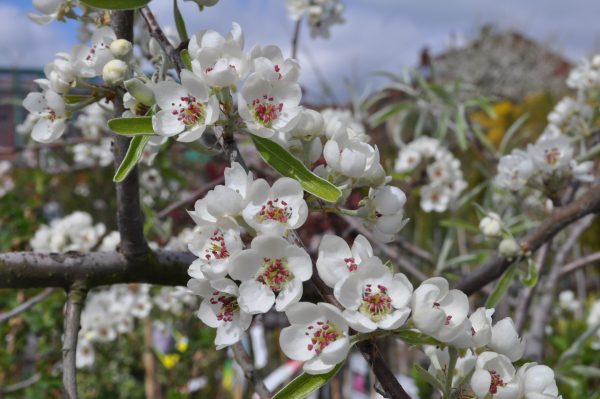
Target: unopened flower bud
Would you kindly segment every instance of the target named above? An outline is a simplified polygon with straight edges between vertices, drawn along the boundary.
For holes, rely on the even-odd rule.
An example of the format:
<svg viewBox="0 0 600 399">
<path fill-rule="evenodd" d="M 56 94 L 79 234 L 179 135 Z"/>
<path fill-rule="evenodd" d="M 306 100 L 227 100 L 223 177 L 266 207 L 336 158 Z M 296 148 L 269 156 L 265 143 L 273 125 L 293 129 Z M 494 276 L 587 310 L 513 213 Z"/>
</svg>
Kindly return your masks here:
<svg viewBox="0 0 600 399">
<path fill-rule="evenodd" d="M 513 238 L 509 238 L 501 241 L 498 248 L 499 253 L 504 257 L 509 258 L 513 258 L 520 253 L 520 248 L 517 242 Z"/>
<path fill-rule="evenodd" d="M 502 221 L 499 215 L 490 211 L 480 222 L 479 227 L 483 234 L 488 237 L 492 237 L 499 236 L 501 232 L 502 228 Z"/>
<path fill-rule="evenodd" d="M 130 55 L 132 50 L 132 43 L 125 39 L 118 39 L 111 42 L 110 46 L 110 50 L 112 55 L 117 58 L 123 59 Z"/>
<path fill-rule="evenodd" d="M 128 71 L 128 65 L 122 60 L 115 59 L 108 62 L 103 68 L 102 73 L 102 77 L 105 82 L 109 85 L 116 85 L 122 82 L 126 78 Z"/>
<path fill-rule="evenodd" d="M 600 68 L 600 55 L 595 55 L 592 60 L 592 66 L 596 68 Z"/>
<path fill-rule="evenodd" d="M 139 79 L 133 78 L 124 82 L 125 87 L 128 92 L 140 103 L 149 107 L 155 104 L 154 93 L 150 85 L 144 83 Z"/>
</svg>

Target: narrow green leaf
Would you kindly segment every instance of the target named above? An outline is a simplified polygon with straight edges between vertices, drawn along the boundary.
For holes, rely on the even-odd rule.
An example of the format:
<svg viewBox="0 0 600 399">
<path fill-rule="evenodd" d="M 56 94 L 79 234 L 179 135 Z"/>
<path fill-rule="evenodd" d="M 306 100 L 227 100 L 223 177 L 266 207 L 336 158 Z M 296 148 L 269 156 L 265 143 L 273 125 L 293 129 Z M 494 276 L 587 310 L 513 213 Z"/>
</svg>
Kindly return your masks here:
<svg viewBox="0 0 600 399">
<path fill-rule="evenodd" d="M 439 341 L 416 330 L 402 330 L 395 334 L 394 333 L 394 337 L 398 338 L 410 345 L 439 345 L 440 343 Z"/>
<path fill-rule="evenodd" d="M 187 70 L 192 70 L 192 64 L 191 57 L 187 49 L 183 49 L 180 53 L 181 58 Z"/>
<path fill-rule="evenodd" d="M 84 101 L 88 100 L 92 97 L 89 95 L 83 95 L 71 94 L 69 95 L 64 95 L 63 97 L 65 101 L 66 104 L 75 104 Z"/>
<path fill-rule="evenodd" d="M 181 13 L 178 6 L 177 0 L 173 0 L 173 10 L 175 22 L 176 24 L 176 28 L 181 41 L 184 42 L 188 40 L 189 38 L 188 36 L 186 27 L 185 22 Z"/>
<path fill-rule="evenodd" d="M 486 301 L 485 305 L 486 309 L 490 309 L 495 307 L 500 301 L 513 281 L 513 279 L 517 270 L 517 264 L 515 263 L 508 268 L 503 274 L 500 278 L 493 291 L 490 295 Z"/>
<path fill-rule="evenodd" d="M 494 119 L 497 117 L 496 113 L 493 107 L 491 106 L 489 98 L 481 96 L 477 97 L 475 97 L 471 99 L 467 102 L 467 106 L 477 106 L 484 111 L 489 118 Z"/>
<path fill-rule="evenodd" d="M 108 126 L 114 133 L 129 136 L 138 136 L 140 135 L 149 136 L 154 134 L 152 123 L 152 117 L 146 117 L 120 118 L 115 118 L 108 121 Z"/>
<path fill-rule="evenodd" d="M 479 233 L 479 231 L 478 227 L 462 219 L 446 219 L 440 222 L 440 224 L 444 227 L 446 227 L 458 229 L 463 229 L 470 232 L 475 233 Z"/>
<path fill-rule="evenodd" d="M 131 141 L 127 152 L 124 158 L 116 172 L 113 178 L 113 182 L 119 182 L 123 181 L 134 167 L 135 167 L 143 152 L 143 150 L 150 137 L 148 134 L 143 136 L 138 136 L 134 137 Z"/>
<path fill-rule="evenodd" d="M 265 161 L 267 163 L 282 175 L 297 180 L 302 186 L 304 190 L 328 202 L 336 202 L 342 195 L 341 191 L 331 183 L 313 173 L 299 160 L 278 144 L 268 139 L 252 135 L 252 139 L 255 145 L 257 150 Z"/>
<path fill-rule="evenodd" d="M 511 139 L 514 135 L 524 124 L 529 118 L 529 114 L 525 114 L 520 117 L 508 128 L 503 137 L 499 146 L 499 150 L 501 154 L 504 154 Z"/>
<path fill-rule="evenodd" d="M 414 369 L 419 376 L 420 377 L 441 392 L 444 392 L 444 387 L 440 381 L 439 381 L 422 367 L 418 364 L 416 362 L 413 366 Z"/>
<path fill-rule="evenodd" d="M 571 367 L 569 371 L 575 374 L 576 375 L 580 375 L 586 377 L 598 379 L 600 378 L 600 368 L 591 366 L 579 365 L 575 365 Z"/>
<path fill-rule="evenodd" d="M 467 149 L 468 145 L 466 135 L 467 125 L 464 107 L 461 103 L 457 109 L 456 116 L 456 130 L 458 143 L 461 150 L 464 151 Z"/>
<path fill-rule="evenodd" d="M 339 371 L 342 367 L 344 363 L 342 362 L 335 366 L 333 370 L 325 374 L 313 375 L 307 373 L 303 373 L 292 381 L 273 396 L 273 399 L 301 399 L 305 398 L 318 389 L 330 381 Z"/>
<path fill-rule="evenodd" d="M 448 111 L 444 111 L 441 116 L 437 121 L 437 129 L 436 136 L 439 140 L 443 140 L 446 135 L 447 131 L 448 123 L 450 119 L 450 112 Z"/>
<path fill-rule="evenodd" d="M 472 129 L 474 133 L 491 154 L 495 154 L 496 153 L 496 149 L 494 145 L 479 127 L 475 125 L 472 125 Z"/>
<path fill-rule="evenodd" d="M 534 287 L 537 283 L 538 279 L 538 269 L 536 264 L 534 260 L 530 257 L 528 257 L 527 260 L 528 265 L 527 270 L 527 275 L 522 276 L 521 281 L 524 285 L 530 288 Z"/>
<path fill-rule="evenodd" d="M 413 103 L 406 101 L 408 102 L 404 102 L 393 104 L 388 105 L 376 112 L 369 118 L 368 122 L 371 127 L 376 127 L 381 124 L 394 115 L 400 112 L 413 106 Z"/>
<path fill-rule="evenodd" d="M 143 7 L 147 5 L 151 0 L 80 0 L 84 4 L 94 8 L 112 10 L 122 10 L 135 9 Z"/>
</svg>

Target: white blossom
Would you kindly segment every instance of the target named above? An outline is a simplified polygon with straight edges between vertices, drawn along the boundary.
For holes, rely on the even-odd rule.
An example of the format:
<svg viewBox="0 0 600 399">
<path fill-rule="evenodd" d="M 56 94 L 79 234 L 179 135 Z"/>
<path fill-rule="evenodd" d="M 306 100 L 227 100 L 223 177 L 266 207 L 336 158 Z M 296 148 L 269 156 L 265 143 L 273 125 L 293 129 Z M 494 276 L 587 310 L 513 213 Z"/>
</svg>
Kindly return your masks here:
<svg viewBox="0 0 600 399">
<path fill-rule="evenodd" d="M 405 275 L 401 273 L 393 275 L 387 267 L 380 263 L 366 266 L 353 273 L 336 285 L 334 293 L 339 302 L 346 308 L 343 313 L 350 327 L 360 332 L 369 332 L 379 329 L 390 330 L 397 329 L 405 323 L 411 311 L 410 304 L 413 289 L 412 285 Z M 368 259 L 365 263 L 370 263 Z"/>
<path fill-rule="evenodd" d="M 214 124 L 220 116 L 218 101 L 214 95 L 210 95 L 208 86 L 189 70 L 182 70 L 181 75 L 181 85 L 171 81 L 158 82 L 154 87 L 154 93 L 156 101 L 161 110 L 152 117 L 153 130 L 158 134 L 167 137 L 178 135 L 177 141 L 189 142 L 197 140 L 202 134 L 207 126 Z"/>
<path fill-rule="evenodd" d="M 252 240 L 250 249 L 243 250 L 232 259 L 229 273 L 231 277 L 242 282 L 239 288 L 239 297 L 238 302 L 242 310 L 250 314 L 265 313 L 275 304 L 276 311 L 284 311 L 294 303 L 299 301 L 303 291 L 302 283 L 312 277 L 312 263 L 309 255 L 304 249 L 290 244 L 283 238 L 275 236 L 258 236 Z"/>
<path fill-rule="evenodd" d="M 362 264 L 369 259 L 374 257 L 373 250 L 370 244 L 366 238 L 359 234 L 355 239 L 351 248 L 348 245 L 345 240 L 335 235 L 327 234 L 321 239 L 318 250 L 318 257 L 316 263 L 316 267 L 320 277 L 329 287 L 333 288 L 339 282 L 343 280 L 352 273 L 362 268 Z M 380 263 L 381 261 L 377 258 Z"/>
<path fill-rule="evenodd" d="M 262 179 L 256 180 L 248 193 L 247 204 L 243 211 L 243 217 L 246 222 L 251 227 L 262 234 L 284 235 L 287 230 L 292 229 L 296 229 L 303 225 L 308 215 L 308 207 L 303 197 L 304 192 L 300 184 L 294 179 L 284 177 L 279 179 L 270 188 L 267 182 Z"/>
<path fill-rule="evenodd" d="M 291 306 L 285 313 L 291 325 L 281 330 L 279 340 L 281 349 L 288 358 L 304 362 L 304 371 L 310 374 L 321 374 L 329 372 L 339 363 L 345 359 L 350 348 L 347 324 L 339 310 L 332 305 L 325 303 L 316 304 L 305 302 L 300 302 Z"/>
</svg>

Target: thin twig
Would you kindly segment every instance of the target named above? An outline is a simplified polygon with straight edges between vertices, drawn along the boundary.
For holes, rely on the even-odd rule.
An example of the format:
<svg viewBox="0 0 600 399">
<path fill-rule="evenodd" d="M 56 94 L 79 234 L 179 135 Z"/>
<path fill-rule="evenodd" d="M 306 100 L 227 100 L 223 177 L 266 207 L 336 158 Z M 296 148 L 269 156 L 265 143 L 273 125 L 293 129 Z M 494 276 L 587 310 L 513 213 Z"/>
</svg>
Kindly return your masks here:
<svg viewBox="0 0 600 399">
<path fill-rule="evenodd" d="M 87 289 L 84 284 L 77 282 L 70 287 L 66 304 L 64 323 L 63 354 L 63 380 L 65 399 L 78 399 L 76 369 L 76 353 L 81 313 L 84 301 L 87 293 Z"/>
<path fill-rule="evenodd" d="M 579 269 L 593 264 L 600 261 L 600 252 L 596 252 L 581 258 L 569 263 L 562 268 L 560 272 L 561 276 L 569 274 Z"/>
<path fill-rule="evenodd" d="M 37 383 L 41 378 L 41 374 L 37 373 L 22 381 L 18 382 L 14 384 L 3 387 L 0 387 L 0 399 L 4 395 L 9 393 L 13 393 L 26 388 Z"/>
<path fill-rule="evenodd" d="M 46 288 L 41 292 L 22 303 L 13 309 L 7 312 L 0 314 L 0 324 L 5 322 L 14 317 L 24 312 L 38 303 L 42 301 L 52 294 L 56 290 L 53 288 Z"/>
<path fill-rule="evenodd" d="M 292 49 L 291 58 L 293 59 L 297 59 L 298 47 L 302 18 L 299 18 L 296 22 L 295 24 L 294 31 L 292 39 Z"/>
<path fill-rule="evenodd" d="M 154 15 L 147 5 L 139 9 L 140 13 L 145 21 L 151 35 L 159 44 L 168 57 L 172 60 L 178 74 L 185 68 L 179 52 L 176 48 L 174 48 L 158 24 Z"/>
<path fill-rule="evenodd" d="M 551 311 L 554 301 L 555 294 L 561 275 L 560 271 L 566 257 L 578 240 L 581 235 L 591 224 L 595 215 L 588 215 L 577 222 L 574 226 L 569 236 L 557 252 L 549 274 L 541 290 L 544 294 L 540 299 L 532 316 L 531 324 L 527 336 L 526 357 L 535 361 L 542 361 L 544 354 L 545 329 L 551 315 Z"/>
<path fill-rule="evenodd" d="M 270 392 L 266 387 L 262 379 L 257 374 L 254 368 L 252 360 L 244 348 L 241 342 L 238 342 L 232 345 L 233 354 L 235 360 L 242 369 L 247 380 L 253 384 L 255 391 L 261 399 L 271 399 L 272 396 Z"/>
<path fill-rule="evenodd" d="M 204 195 L 204 194 L 217 185 L 222 184 L 224 180 L 224 176 L 221 176 L 207 183 L 193 192 L 189 195 L 182 199 L 173 203 L 157 213 L 156 217 L 159 219 L 162 219 L 166 217 L 172 212 L 193 202 Z"/>
</svg>

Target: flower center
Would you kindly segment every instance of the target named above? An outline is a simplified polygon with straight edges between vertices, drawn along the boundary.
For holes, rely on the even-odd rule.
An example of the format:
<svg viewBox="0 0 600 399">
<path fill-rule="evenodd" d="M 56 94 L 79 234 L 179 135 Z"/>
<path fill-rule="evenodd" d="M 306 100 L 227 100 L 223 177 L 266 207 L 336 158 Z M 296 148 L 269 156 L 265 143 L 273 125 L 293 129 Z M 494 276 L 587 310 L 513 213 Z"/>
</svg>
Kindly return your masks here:
<svg viewBox="0 0 600 399">
<path fill-rule="evenodd" d="M 263 205 L 258 213 L 258 219 L 261 223 L 267 220 L 273 220 L 282 223 L 287 223 L 292 214 L 292 208 L 288 206 L 287 202 L 282 200 L 280 201 L 277 197 L 273 200 L 269 200 L 265 205 Z"/>
<path fill-rule="evenodd" d="M 264 259 L 264 263 L 260 270 L 260 273 L 257 278 L 258 281 L 266 285 L 275 293 L 279 293 L 289 281 L 293 280 L 294 276 L 287 266 L 287 262 L 286 258 L 276 259 L 265 258 Z"/>
<path fill-rule="evenodd" d="M 210 299 L 210 303 L 214 305 L 220 304 L 220 310 L 216 316 L 217 320 L 227 322 L 232 322 L 234 317 L 235 313 L 239 311 L 239 307 L 238 302 L 236 297 L 231 295 L 225 294 L 219 295 L 219 291 L 215 291 Z"/>
<path fill-rule="evenodd" d="M 207 261 L 214 259 L 218 260 L 226 258 L 230 256 L 230 254 L 227 248 L 223 234 L 221 230 L 216 229 L 211 237 L 210 237 L 205 250 L 205 257 Z"/>
<path fill-rule="evenodd" d="M 188 127 L 194 126 L 203 123 L 205 118 L 205 109 L 204 104 L 198 102 L 195 96 L 180 97 L 180 104 L 170 103 L 173 108 L 172 115 L 177 115 L 177 119 L 183 123 Z"/>
<path fill-rule="evenodd" d="M 560 153 L 559 149 L 555 148 L 550 148 L 552 149 L 545 149 L 544 151 L 544 155 L 546 162 L 550 165 L 555 165 L 558 161 L 560 158 Z"/>
<path fill-rule="evenodd" d="M 502 387 L 506 385 L 503 381 L 500 375 L 495 370 L 491 370 L 490 373 L 491 377 L 491 381 L 489 391 L 489 393 L 494 394 L 496 394 L 499 386 Z"/>
<path fill-rule="evenodd" d="M 59 117 L 57 116 L 56 115 L 56 111 L 50 108 L 49 107 L 45 117 L 47 119 L 51 122 L 53 122 Z"/>
<path fill-rule="evenodd" d="M 377 289 L 373 288 L 371 284 L 367 284 L 364 289 L 362 296 L 362 303 L 359 309 L 360 312 L 369 316 L 372 321 L 377 322 L 393 311 L 392 300 L 387 292 L 388 288 L 382 285 L 377 285 Z"/>
<path fill-rule="evenodd" d="M 282 111 L 283 107 L 283 103 L 279 102 L 280 103 L 274 103 L 274 97 L 270 97 L 266 95 L 263 95 L 262 99 L 256 99 L 252 101 L 251 107 L 254 112 L 254 117 L 258 122 L 262 124 L 266 127 L 271 127 L 274 120 L 276 120 Z"/>
<path fill-rule="evenodd" d="M 309 351 L 313 351 L 317 356 L 330 344 L 335 341 L 344 337 L 344 334 L 335 324 L 328 321 L 319 321 L 314 325 L 307 326 L 306 336 L 311 336 L 311 343 L 306 346 Z"/>
<path fill-rule="evenodd" d="M 355 263 L 355 259 L 353 258 L 344 258 L 344 262 L 345 262 L 349 272 L 353 272 L 357 270 L 358 269 L 358 265 Z"/>
</svg>

